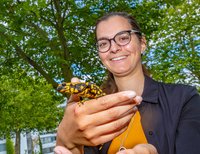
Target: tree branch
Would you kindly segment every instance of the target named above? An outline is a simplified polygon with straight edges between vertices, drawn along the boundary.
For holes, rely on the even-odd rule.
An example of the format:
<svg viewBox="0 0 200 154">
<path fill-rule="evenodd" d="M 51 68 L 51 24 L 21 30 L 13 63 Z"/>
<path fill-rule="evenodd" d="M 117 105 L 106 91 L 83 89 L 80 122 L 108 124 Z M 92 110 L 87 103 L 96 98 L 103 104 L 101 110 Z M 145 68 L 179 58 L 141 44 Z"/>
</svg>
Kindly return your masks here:
<svg viewBox="0 0 200 154">
<path fill-rule="evenodd" d="M 48 73 L 44 71 L 40 65 L 39 65 L 34 61 L 24 52 L 23 51 L 11 38 L 10 40 L 10 37 L 5 34 L 1 32 L 0 33 L 2 37 L 3 35 L 5 39 L 11 44 L 15 47 L 16 52 L 23 60 L 27 62 L 43 76 L 47 81 L 49 83 L 56 89 L 58 85 L 58 83 L 53 80 L 48 74 Z"/>
<path fill-rule="evenodd" d="M 64 34 L 63 21 L 61 15 L 60 1 L 56 0 L 53 0 L 54 2 L 55 7 L 56 11 L 56 16 L 55 14 L 56 20 L 56 25 L 55 27 L 58 33 L 59 40 L 60 40 L 63 51 L 63 54 L 61 58 L 65 60 L 65 61 L 69 61 L 69 54 L 66 42 L 67 42 L 67 41 Z M 63 63 L 62 66 L 62 73 L 65 80 L 68 80 L 72 78 L 72 74 L 70 66 L 67 64 Z"/>
</svg>

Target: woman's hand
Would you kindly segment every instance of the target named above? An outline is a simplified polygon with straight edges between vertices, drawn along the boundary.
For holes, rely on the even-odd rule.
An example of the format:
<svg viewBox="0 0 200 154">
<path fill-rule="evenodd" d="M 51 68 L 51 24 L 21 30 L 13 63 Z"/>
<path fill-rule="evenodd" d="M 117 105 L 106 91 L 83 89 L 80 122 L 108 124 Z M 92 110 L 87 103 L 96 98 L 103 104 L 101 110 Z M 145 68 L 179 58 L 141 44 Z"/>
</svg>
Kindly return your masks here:
<svg viewBox="0 0 200 154">
<path fill-rule="evenodd" d="M 133 149 L 127 149 L 116 153 L 119 154 L 158 154 L 157 150 L 156 149 L 153 145 L 149 144 L 140 144 L 136 145 Z"/>
<path fill-rule="evenodd" d="M 133 149 L 127 149 L 119 152 L 116 154 L 158 154 L 157 150 L 156 149 L 153 145 L 149 144 L 140 144 L 136 145 Z M 56 148 L 54 150 L 55 153 L 58 154 L 72 154 L 72 152 L 70 152 L 67 148 L 60 146 L 56 146 Z"/>
<path fill-rule="evenodd" d="M 76 105 L 79 100 L 78 95 L 72 95 L 66 108 L 64 116 L 58 128 L 57 135 L 57 145 L 64 146 L 71 151 L 75 150 L 77 151 L 72 153 L 83 153 L 83 145 L 92 146 L 96 146 L 104 143 L 111 140 L 122 133 L 122 132 L 126 130 L 129 123 L 132 117 L 137 110 L 136 105 L 140 104 L 141 100 L 142 100 L 140 96 L 136 96 L 135 91 L 125 91 L 121 92 L 104 96 L 99 98 L 86 101 L 82 106 Z M 73 79 L 72 82 L 77 81 L 77 79 Z"/>
<path fill-rule="evenodd" d="M 62 146 L 56 146 L 54 150 L 54 153 L 57 154 L 72 154 L 72 152 L 66 148 Z"/>
</svg>

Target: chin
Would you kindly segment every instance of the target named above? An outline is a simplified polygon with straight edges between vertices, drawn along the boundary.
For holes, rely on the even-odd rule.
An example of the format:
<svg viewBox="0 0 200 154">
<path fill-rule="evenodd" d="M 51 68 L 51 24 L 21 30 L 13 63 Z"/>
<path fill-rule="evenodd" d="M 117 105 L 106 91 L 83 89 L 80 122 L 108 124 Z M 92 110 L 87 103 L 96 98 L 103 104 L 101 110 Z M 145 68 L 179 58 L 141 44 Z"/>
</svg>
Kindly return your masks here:
<svg viewBox="0 0 200 154">
<path fill-rule="evenodd" d="M 129 73 L 130 75 L 130 72 L 124 71 L 114 71 L 116 72 L 112 72 L 114 76 L 123 77 L 128 75 Z"/>
</svg>

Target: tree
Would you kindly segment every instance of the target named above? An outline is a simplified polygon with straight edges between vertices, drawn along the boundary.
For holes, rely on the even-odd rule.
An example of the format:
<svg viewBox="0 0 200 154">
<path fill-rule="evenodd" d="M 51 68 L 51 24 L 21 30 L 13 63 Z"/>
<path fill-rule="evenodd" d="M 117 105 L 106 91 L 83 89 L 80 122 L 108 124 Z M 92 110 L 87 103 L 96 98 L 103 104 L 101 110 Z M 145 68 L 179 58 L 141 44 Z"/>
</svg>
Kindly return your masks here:
<svg viewBox="0 0 200 154">
<path fill-rule="evenodd" d="M 42 148 L 43 150 L 42 145 L 42 144 L 40 136 L 38 136 L 39 140 L 39 146 L 40 150 L 39 154 L 43 154 Z"/>
<path fill-rule="evenodd" d="M 200 89 L 200 57 L 199 42 L 200 44 L 198 33 L 199 35 L 199 25 L 198 23 L 200 19 L 199 12 L 199 3 L 195 0 L 190 1 L 176 1 L 176 5 L 169 4 L 163 7 L 163 11 L 165 12 L 165 16 L 159 21 L 160 23 L 158 29 L 151 34 L 151 41 L 149 45 L 149 49 L 148 53 L 146 60 L 154 78 L 161 81 L 168 82 L 173 82 L 191 84 L 195 85 Z"/>
<path fill-rule="evenodd" d="M 28 77 L 23 74 L 21 76 L 17 76 L 15 74 L 8 76 L 1 76 L 0 81 L 1 86 L 0 89 L 0 121 L 1 124 L 0 129 L 0 135 L 4 135 L 11 132 L 15 133 L 16 138 L 15 151 L 16 154 L 20 154 L 20 133 L 24 133 L 28 131 L 44 131 L 42 130 L 50 131 L 55 130 L 60 120 L 62 113 L 63 115 L 63 110 L 57 107 L 60 103 L 60 99 L 56 98 L 58 96 L 55 96 L 51 86 L 40 79 L 39 80 Z"/>
<path fill-rule="evenodd" d="M 10 137 L 10 134 L 6 136 L 6 150 L 7 154 L 14 154 L 14 146 L 12 141 Z"/>
<path fill-rule="evenodd" d="M 147 53 L 144 57 L 148 67 L 151 71 L 154 78 L 164 81 L 173 82 L 184 82 L 186 78 L 191 80 L 190 83 L 199 82 L 199 65 L 197 65 L 199 56 L 199 50 L 197 46 L 198 42 L 197 32 L 197 28 L 198 22 L 198 5 L 197 0 L 185 1 L 187 0 L 176 1 L 161 0 L 157 1 L 147 0 L 140 1 L 122 0 L 82 1 L 45 0 L 41 1 L 36 0 L 28 1 L 12 1 L 2 0 L 0 7 L 0 28 L 1 40 L 0 38 L 1 61 L 2 67 L 6 68 L 12 66 L 18 66 L 19 65 L 28 71 L 31 71 L 36 76 L 44 77 L 55 89 L 57 86 L 57 81 L 70 81 L 71 76 L 77 76 L 84 79 L 100 82 L 105 75 L 105 71 L 98 58 L 94 44 L 94 35 L 93 31 L 96 19 L 107 11 L 126 11 L 133 14 L 139 22 L 150 44 Z M 192 58 L 185 58 L 188 54 L 186 47 L 193 50 Z M 183 57 L 181 61 L 176 62 L 176 57 Z M 190 76 L 186 76 L 185 70 L 190 71 Z M 179 35 L 184 33 L 185 31 L 187 38 Z M 171 71 L 172 76 L 162 74 L 166 74 Z M 170 40 L 169 36 L 177 36 Z M 187 16 L 183 19 L 180 14 Z M 180 65 L 183 61 L 185 65 Z M 154 59 L 158 57 L 158 61 Z M 192 59 L 193 63 L 189 62 Z M 182 53 L 184 50 L 184 57 Z M 191 78 L 192 75 L 196 77 Z"/>
</svg>

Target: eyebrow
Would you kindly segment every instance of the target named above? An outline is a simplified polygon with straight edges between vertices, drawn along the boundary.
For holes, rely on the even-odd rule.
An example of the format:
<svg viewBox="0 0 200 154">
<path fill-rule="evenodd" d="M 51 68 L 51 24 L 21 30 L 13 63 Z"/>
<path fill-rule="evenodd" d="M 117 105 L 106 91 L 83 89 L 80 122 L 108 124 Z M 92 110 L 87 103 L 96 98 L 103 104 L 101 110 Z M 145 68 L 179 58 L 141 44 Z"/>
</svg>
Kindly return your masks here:
<svg viewBox="0 0 200 154">
<path fill-rule="evenodd" d="M 101 38 L 97 39 L 97 41 L 104 40 L 109 40 L 109 38 L 107 37 L 99 37 Z"/>
<path fill-rule="evenodd" d="M 130 31 L 128 30 L 124 30 L 122 31 L 121 31 L 115 34 L 112 38 L 115 37 L 115 36 L 124 32 Z M 105 37 L 99 37 L 101 38 L 97 39 L 97 41 L 106 39 L 107 40 L 111 39 L 111 38 Z"/>
</svg>

